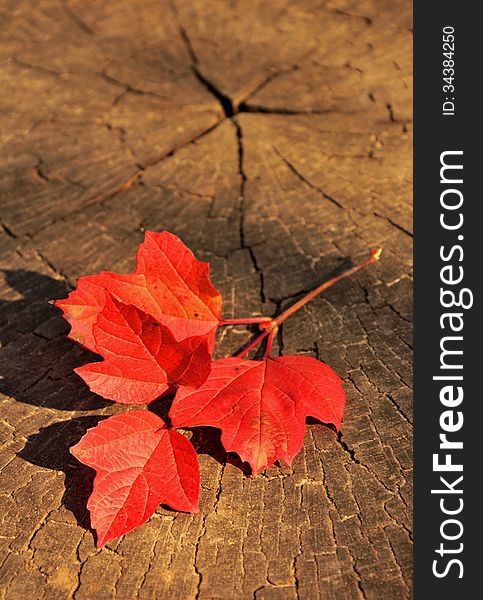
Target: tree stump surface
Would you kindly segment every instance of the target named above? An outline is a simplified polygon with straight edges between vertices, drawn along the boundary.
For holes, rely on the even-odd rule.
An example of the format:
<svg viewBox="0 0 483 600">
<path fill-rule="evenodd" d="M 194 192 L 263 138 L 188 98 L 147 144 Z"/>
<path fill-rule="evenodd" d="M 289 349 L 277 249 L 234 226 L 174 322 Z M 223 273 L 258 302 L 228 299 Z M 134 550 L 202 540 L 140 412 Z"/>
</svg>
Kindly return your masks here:
<svg viewBox="0 0 483 600">
<path fill-rule="evenodd" d="M 411 261 L 412 245 L 411 174 L 411 3 L 407 0 L 290 0 L 285 2 L 198 0 L 118 2 L 70 0 L 6 0 L 0 9 L 1 220 L 0 331 L 1 470 L 0 585 L 2 598 L 145 599 L 403 599 L 411 596 L 411 409 Z M 168 230 L 180 236 L 199 258 L 210 261 L 214 282 L 224 295 L 224 318 L 276 314 L 350 261 L 365 257 L 370 247 L 384 246 L 382 262 L 336 285 L 284 323 L 274 353 L 312 355 L 331 365 L 343 379 L 348 399 L 341 434 L 320 424 L 308 424 L 304 446 L 291 467 L 276 464 L 255 479 L 243 475 L 232 456 L 225 456 L 216 430 L 206 428 L 194 434 L 193 444 L 206 447 L 200 458 L 202 483 L 199 515 L 180 514 L 160 508 L 145 526 L 97 551 L 85 508 L 93 473 L 69 455 L 69 448 L 102 417 L 126 410 L 92 394 L 72 370 L 93 356 L 65 338 L 68 327 L 48 299 L 64 297 L 78 277 L 104 270 L 130 272 L 144 230 Z M 228 356 L 243 346 L 254 334 L 242 326 L 220 330 L 216 355 Z"/>
</svg>

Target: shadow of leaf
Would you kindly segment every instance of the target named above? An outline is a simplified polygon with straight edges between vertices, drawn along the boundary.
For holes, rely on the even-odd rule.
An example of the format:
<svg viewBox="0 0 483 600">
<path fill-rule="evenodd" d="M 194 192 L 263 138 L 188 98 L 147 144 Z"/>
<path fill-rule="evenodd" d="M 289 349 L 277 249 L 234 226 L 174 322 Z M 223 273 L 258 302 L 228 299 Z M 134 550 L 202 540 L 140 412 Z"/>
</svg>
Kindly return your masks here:
<svg viewBox="0 0 483 600">
<path fill-rule="evenodd" d="M 109 403 L 89 391 L 87 387 L 73 371 L 75 367 L 97 360 L 98 356 L 82 348 L 67 338 L 69 326 L 62 317 L 60 311 L 47 302 L 52 299 L 65 297 L 68 291 L 65 283 L 42 274 L 24 270 L 2 270 L 8 285 L 22 296 L 19 300 L 0 300 L 0 392 L 26 404 L 63 410 L 90 410 L 106 407 Z"/>
<path fill-rule="evenodd" d="M 222 444 L 221 439 L 221 430 L 212 427 L 202 426 L 190 428 L 182 428 L 182 431 L 186 432 L 197 454 L 201 455 L 205 454 L 213 458 L 222 465 L 228 463 L 233 465 L 240 469 L 246 475 L 251 475 L 251 469 L 247 462 L 242 462 L 237 453 L 227 453 Z M 171 394 L 160 399 L 150 404 L 147 408 L 161 418 L 169 429 L 172 425 L 169 416 L 169 411 L 175 394 Z"/>
<path fill-rule="evenodd" d="M 226 452 L 221 441 L 221 430 L 216 428 L 203 426 L 188 429 L 192 434 L 190 440 L 194 447 L 197 453 L 201 455 L 205 454 L 211 457 L 221 464 L 231 464 L 241 470 L 244 475 L 251 475 L 251 468 L 247 462 L 243 462 L 237 454 L 233 452 Z"/>
<path fill-rule="evenodd" d="M 94 427 L 106 417 L 100 416 L 89 416 L 56 423 L 43 428 L 37 434 L 30 435 L 25 446 L 18 455 L 32 464 L 45 468 L 65 472 L 65 490 L 62 503 L 75 517 L 78 524 L 90 530 L 89 514 L 86 508 L 87 501 L 92 492 L 95 471 L 81 463 L 70 454 L 70 448 L 76 444 L 90 428 Z"/>
</svg>

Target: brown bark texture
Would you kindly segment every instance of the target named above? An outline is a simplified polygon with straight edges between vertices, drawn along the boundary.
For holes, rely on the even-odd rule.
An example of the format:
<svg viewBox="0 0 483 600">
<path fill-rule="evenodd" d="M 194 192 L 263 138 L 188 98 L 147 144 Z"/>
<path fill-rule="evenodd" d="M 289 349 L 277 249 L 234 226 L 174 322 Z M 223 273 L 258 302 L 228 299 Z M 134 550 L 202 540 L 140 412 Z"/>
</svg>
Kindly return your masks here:
<svg viewBox="0 0 483 600">
<path fill-rule="evenodd" d="M 174 0 L 89 0 L 5 0 L 0 6 L 0 185 L 1 189 L 0 266 L 0 473 L 0 597 L 8 599 L 297 599 L 403 599 L 411 597 L 412 350 L 411 345 L 412 172 L 411 3 L 407 0 Z M 97 551 L 85 508 L 93 473 L 69 455 L 69 448 L 102 417 L 126 410 L 91 393 L 72 370 L 93 356 L 65 338 L 68 327 L 48 299 L 64 297 L 78 277 L 104 270 L 129 272 L 144 229 L 173 231 L 211 266 L 214 282 L 224 295 L 224 318 L 276 314 L 353 260 L 365 257 L 370 247 L 384 246 L 381 262 L 334 286 L 284 323 L 274 346 L 275 354 L 307 354 L 329 363 L 343 379 L 348 400 L 341 433 L 319 424 L 308 424 L 304 446 L 291 467 L 276 464 L 255 479 L 243 475 L 234 457 L 224 455 L 217 430 L 201 429 L 191 438 L 200 452 L 202 484 L 199 515 L 179 514 L 160 507 L 146 525 Z M 220 329 L 216 355 L 229 356 L 249 341 L 254 332 L 239 326 Z"/>
</svg>

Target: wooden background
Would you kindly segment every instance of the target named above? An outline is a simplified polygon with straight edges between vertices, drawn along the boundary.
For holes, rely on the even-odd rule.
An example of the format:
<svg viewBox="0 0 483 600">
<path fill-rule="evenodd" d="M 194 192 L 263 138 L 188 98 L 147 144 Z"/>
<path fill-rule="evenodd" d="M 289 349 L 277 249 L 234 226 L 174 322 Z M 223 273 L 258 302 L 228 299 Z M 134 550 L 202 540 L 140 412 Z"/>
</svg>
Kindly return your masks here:
<svg viewBox="0 0 483 600">
<path fill-rule="evenodd" d="M 403 599 L 411 594 L 411 165 L 411 3 L 407 0 L 258 0 L 114 1 L 6 0 L 0 6 L 0 180 L 1 194 L 0 349 L 1 598 L 155 599 Z M 209 448 L 200 458 L 202 475 L 201 513 L 194 516 L 159 509 L 145 526 L 98 551 L 84 510 L 93 474 L 67 452 L 100 417 L 125 410 L 90 393 L 72 370 L 91 357 L 64 337 L 68 327 L 47 299 L 64 297 L 79 276 L 103 270 L 130 271 L 143 229 L 173 231 L 212 266 L 214 282 L 224 295 L 224 318 L 276 314 L 316 284 L 378 244 L 385 248 L 381 263 L 336 286 L 285 322 L 275 352 L 307 354 L 330 363 L 344 380 L 348 401 L 341 434 L 321 425 L 309 425 L 305 443 L 292 468 L 274 465 L 255 480 L 244 476 L 230 456 L 227 463 L 216 430 L 204 429 L 193 438 Z M 241 347 L 253 334 L 240 326 L 220 332 L 217 354 L 225 357 Z"/>
</svg>

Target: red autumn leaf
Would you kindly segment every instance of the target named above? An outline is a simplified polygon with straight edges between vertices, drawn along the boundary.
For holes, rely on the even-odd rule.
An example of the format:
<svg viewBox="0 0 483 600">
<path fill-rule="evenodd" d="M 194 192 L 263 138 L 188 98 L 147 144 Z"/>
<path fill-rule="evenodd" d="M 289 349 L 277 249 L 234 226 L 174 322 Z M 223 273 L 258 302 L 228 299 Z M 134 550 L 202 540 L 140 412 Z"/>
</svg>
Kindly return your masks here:
<svg viewBox="0 0 483 600">
<path fill-rule="evenodd" d="M 59 300 L 55 302 L 71 325 L 69 337 L 93 351 L 97 351 L 93 331 L 93 327 L 104 305 L 104 290 L 108 291 L 118 300 L 125 304 L 132 305 L 150 315 L 158 322 L 168 327 L 177 341 L 193 336 L 203 335 L 207 336 L 211 351 L 214 344 L 214 337 L 221 314 L 222 299 L 220 294 L 211 283 L 209 265 L 196 259 L 193 254 L 177 236 L 165 231 L 161 233 L 146 232 L 144 241 L 138 249 L 136 272 L 129 274 L 119 274 L 108 272 L 102 272 L 97 275 L 82 277 L 78 280 L 77 289 L 70 293 L 67 299 Z"/>
<path fill-rule="evenodd" d="M 191 443 L 179 433 L 166 429 L 163 421 L 153 413 L 146 411 L 132 411 L 110 417 L 88 431 L 78 444 L 71 448 L 71 453 L 80 461 L 96 470 L 93 491 L 87 505 L 90 512 L 92 526 L 97 532 L 97 546 L 102 547 L 108 540 L 121 536 L 146 522 L 160 504 L 165 504 L 176 510 L 187 512 L 199 512 L 198 504 L 200 476 L 197 456 Z"/>
<path fill-rule="evenodd" d="M 204 385 L 197 389 L 181 388 L 177 393 L 169 415 L 174 427 L 211 426 L 222 429 L 221 441 L 227 451 L 233 451 L 250 464 L 255 475 L 278 459 L 284 459 L 289 465 L 301 447 L 306 427 L 305 422 L 307 416 L 312 416 L 326 423 L 333 423 L 339 430 L 345 403 L 345 396 L 340 379 L 330 367 L 312 357 L 294 356 L 285 356 L 255 361 L 238 358 L 228 358 L 213 362 L 211 372 Z"/>
<path fill-rule="evenodd" d="M 105 304 L 92 328 L 97 351 L 105 360 L 84 365 L 74 370 L 84 379 L 92 391 L 108 399 L 127 404 L 143 404 L 151 402 L 163 394 L 172 384 L 187 385 L 197 388 L 205 381 L 210 371 L 211 359 L 206 336 L 192 336 L 178 343 L 167 327 L 158 323 L 149 315 L 135 307 L 123 304 L 111 297 L 109 293 L 103 292 L 105 296 Z"/>
</svg>

